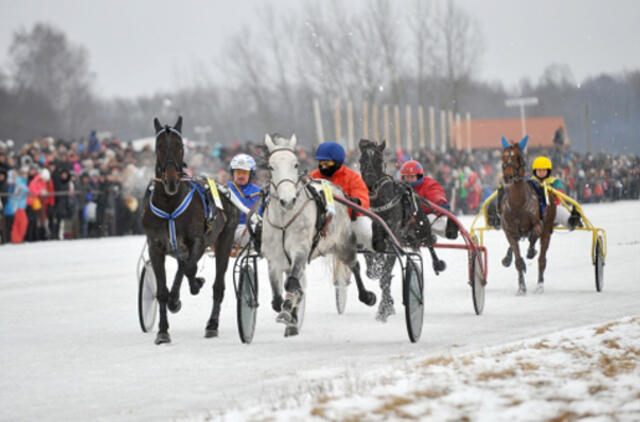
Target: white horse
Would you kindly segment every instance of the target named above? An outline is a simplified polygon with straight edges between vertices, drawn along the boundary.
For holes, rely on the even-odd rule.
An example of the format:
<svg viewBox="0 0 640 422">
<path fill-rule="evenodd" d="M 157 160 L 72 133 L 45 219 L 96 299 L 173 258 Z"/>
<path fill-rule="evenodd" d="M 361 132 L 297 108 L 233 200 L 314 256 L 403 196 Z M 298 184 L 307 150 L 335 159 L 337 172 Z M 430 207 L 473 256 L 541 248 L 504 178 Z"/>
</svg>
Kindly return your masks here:
<svg viewBox="0 0 640 422">
<path fill-rule="evenodd" d="M 371 307 L 376 303 L 376 296 L 364 287 L 357 258 L 357 246 L 356 237 L 348 214 L 347 207 L 336 202 L 334 206 L 335 212 L 329 220 L 314 248 L 314 238 L 317 234 L 316 221 L 319 212 L 324 212 L 317 204 L 313 197 L 323 196 L 322 182 L 313 180 L 304 175 L 300 176 L 298 169 L 298 158 L 294 150 L 297 140 L 295 135 L 288 139 L 267 134 L 264 141 L 269 151 L 268 161 L 270 174 L 269 197 L 263 217 L 262 239 L 261 250 L 268 263 L 269 275 L 273 296 L 272 307 L 278 314 L 277 321 L 286 324 L 285 336 L 298 334 L 298 321 L 297 308 L 303 298 L 306 285 L 305 270 L 307 263 L 316 257 L 331 254 L 336 258 L 336 283 L 348 284 L 350 276 L 349 268 L 355 277 L 360 301 Z M 286 295 L 283 303 L 282 292 L 282 276 L 284 272 L 287 277 L 284 287 Z M 330 184 L 333 194 L 344 195 L 339 187 Z"/>
</svg>

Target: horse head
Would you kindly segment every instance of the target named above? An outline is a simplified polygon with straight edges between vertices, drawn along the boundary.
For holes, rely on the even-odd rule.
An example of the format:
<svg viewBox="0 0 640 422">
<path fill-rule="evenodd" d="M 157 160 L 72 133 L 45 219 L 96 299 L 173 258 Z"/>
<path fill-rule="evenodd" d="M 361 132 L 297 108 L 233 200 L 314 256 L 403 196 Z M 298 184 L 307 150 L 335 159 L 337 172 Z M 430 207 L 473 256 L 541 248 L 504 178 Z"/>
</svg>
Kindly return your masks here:
<svg viewBox="0 0 640 422">
<path fill-rule="evenodd" d="M 179 116 L 176 123 L 172 128 L 168 125 L 163 126 L 157 118 L 153 119 L 156 132 L 156 142 L 155 146 L 156 154 L 156 162 L 155 169 L 156 179 L 161 182 L 167 195 L 171 196 L 177 193 L 183 172 L 184 162 L 183 163 L 184 151 L 181 132 L 182 120 L 182 116 Z"/>
<path fill-rule="evenodd" d="M 501 138 L 503 150 L 502 157 L 502 165 L 504 183 L 509 184 L 516 181 L 524 180 L 526 163 L 525 154 L 525 149 L 529 138 L 527 134 L 520 142 L 508 142 L 504 136 Z"/>
<path fill-rule="evenodd" d="M 386 144 L 385 142 L 378 144 L 372 141 L 364 139 L 361 139 L 359 143 L 359 148 L 361 152 L 359 162 L 361 175 L 370 191 L 373 187 L 384 174 L 384 158 L 383 154 Z"/>
<path fill-rule="evenodd" d="M 266 133 L 264 142 L 269 152 L 268 163 L 268 169 L 270 173 L 270 187 L 272 188 L 270 194 L 273 198 L 277 199 L 283 208 L 290 210 L 294 207 L 298 193 L 298 186 L 300 179 L 298 173 L 299 164 L 297 155 L 294 150 L 297 140 L 295 134 L 288 139 L 276 134 L 272 136 Z"/>
</svg>

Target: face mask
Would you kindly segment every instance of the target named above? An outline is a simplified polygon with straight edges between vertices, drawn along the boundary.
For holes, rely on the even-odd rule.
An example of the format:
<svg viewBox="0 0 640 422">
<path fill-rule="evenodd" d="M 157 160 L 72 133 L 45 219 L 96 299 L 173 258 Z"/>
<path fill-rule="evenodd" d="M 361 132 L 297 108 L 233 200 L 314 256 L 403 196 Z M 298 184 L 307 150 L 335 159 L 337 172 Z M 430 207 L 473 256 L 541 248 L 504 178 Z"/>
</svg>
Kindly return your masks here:
<svg viewBox="0 0 640 422">
<path fill-rule="evenodd" d="M 323 167 L 325 168 L 318 166 L 318 167 L 321 174 L 326 177 L 332 177 L 335 173 L 341 166 L 341 164 L 337 164 L 333 166 Z"/>
</svg>

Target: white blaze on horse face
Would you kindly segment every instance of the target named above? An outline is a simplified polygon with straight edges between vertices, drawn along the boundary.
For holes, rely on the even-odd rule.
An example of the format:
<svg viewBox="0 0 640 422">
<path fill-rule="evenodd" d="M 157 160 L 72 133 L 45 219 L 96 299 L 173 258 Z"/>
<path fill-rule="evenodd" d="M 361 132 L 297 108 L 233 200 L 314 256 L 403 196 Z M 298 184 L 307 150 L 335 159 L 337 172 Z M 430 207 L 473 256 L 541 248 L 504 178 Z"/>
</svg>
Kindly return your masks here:
<svg viewBox="0 0 640 422">
<path fill-rule="evenodd" d="M 272 184 L 276 187 L 276 194 L 284 207 L 288 209 L 292 208 L 294 204 L 297 191 L 298 171 L 298 157 L 291 151 L 283 150 L 271 155 L 269 162 L 271 169 Z"/>
</svg>

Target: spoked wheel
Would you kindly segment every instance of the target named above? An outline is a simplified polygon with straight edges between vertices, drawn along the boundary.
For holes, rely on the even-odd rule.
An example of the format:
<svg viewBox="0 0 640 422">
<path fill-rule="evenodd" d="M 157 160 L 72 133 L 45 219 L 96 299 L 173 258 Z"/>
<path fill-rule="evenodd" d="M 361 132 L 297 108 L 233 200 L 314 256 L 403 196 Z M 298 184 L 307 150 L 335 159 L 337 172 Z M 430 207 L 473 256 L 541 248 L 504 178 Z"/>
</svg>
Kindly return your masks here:
<svg viewBox="0 0 640 422">
<path fill-rule="evenodd" d="M 424 311 L 424 293 L 423 278 L 420 270 L 415 262 L 408 257 L 405 272 L 405 276 L 403 282 L 403 292 L 405 311 L 405 316 L 409 338 L 413 343 L 417 342 L 420 337 L 423 325 Z"/>
<path fill-rule="evenodd" d="M 249 265 L 245 265 L 241 268 L 238 288 L 237 307 L 237 320 L 239 333 L 241 341 L 246 344 L 251 343 L 255 330 L 258 302 L 258 286 L 254 276 L 253 268 Z"/>
<path fill-rule="evenodd" d="M 604 273 L 603 275 L 605 260 L 604 262 L 603 247 L 603 239 L 599 235 L 596 241 L 594 266 L 595 268 L 595 284 L 597 292 L 601 292 L 604 284 Z"/>
<path fill-rule="evenodd" d="M 345 311 L 347 299 L 347 285 L 342 283 L 343 282 L 338 282 L 335 286 L 336 306 L 338 314 L 342 315 Z"/>
<path fill-rule="evenodd" d="M 486 282 L 483 269 L 484 261 L 483 262 L 484 256 L 482 250 L 478 249 L 477 253 L 472 253 L 470 265 L 471 265 L 470 272 L 471 277 L 470 282 L 472 293 L 472 297 L 474 308 L 476 315 L 480 315 L 483 311 L 485 300 L 485 286 Z"/>
<path fill-rule="evenodd" d="M 152 267 L 150 261 L 146 261 L 140 275 L 138 295 L 138 310 L 140 326 L 143 332 L 148 332 L 152 330 L 155 322 L 158 307 L 157 294 L 157 285 L 155 275 Z"/>
</svg>

